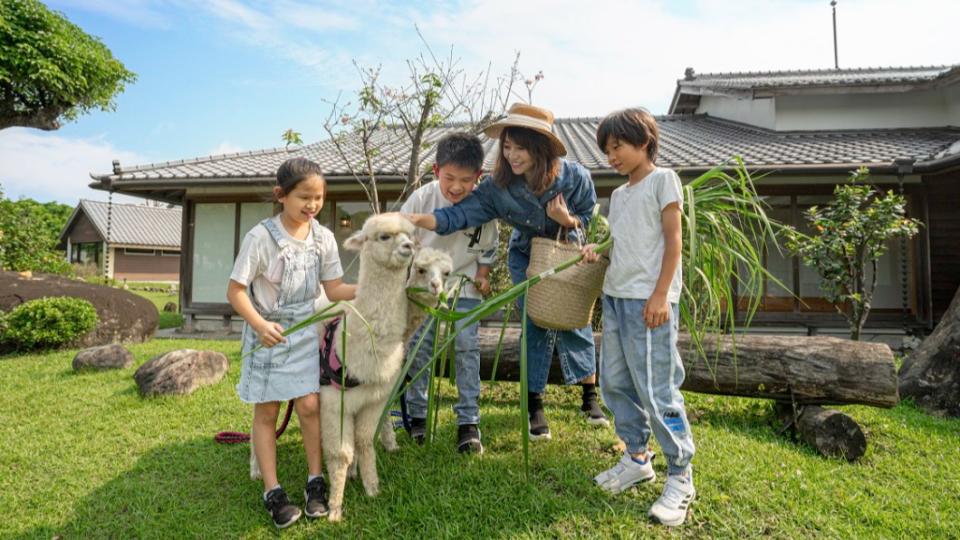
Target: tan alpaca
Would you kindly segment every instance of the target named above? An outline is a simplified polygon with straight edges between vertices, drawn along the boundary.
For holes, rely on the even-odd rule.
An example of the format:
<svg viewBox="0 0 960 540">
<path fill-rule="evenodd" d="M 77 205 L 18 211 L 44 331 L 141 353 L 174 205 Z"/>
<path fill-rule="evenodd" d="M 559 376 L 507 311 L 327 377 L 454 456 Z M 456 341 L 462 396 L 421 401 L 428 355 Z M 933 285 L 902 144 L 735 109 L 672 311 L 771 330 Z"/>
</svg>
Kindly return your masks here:
<svg viewBox="0 0 960 540">
<path fill-rule="evenodd" d="M 360 384 L 343 392 L 343 419 L 341 432 L 341 391 L 333 386 L 322 386 L 320 390 L 322 445 L 330 483 L 329 521 L 339 521 L 342 517 L 343 492 L 349 466 L 355 458 L 367 496 L 375 496 L 379 491 L 373 439 L 383 410 L 403 362 L 404 352 L 404 331 L 407 319 L 407 298 L 405 293 L 408 267 L 414 255 L 413 225 L 399 214 L 382 214 L 370 218 L 364 223 L 363 228 L 344 242 L 344 248 L 361 253 L 356 298 L 352 303 L 356 313 L 347 306 L 345 318 L 349 325 L 346 341 L 347 357 L 342 356 L 344 343 L 337 340 L 336 349 L 345 367 L 346 375 Z M 367 321 L 369 328 L 359 320 L 358 313 Z"/>
</svg>

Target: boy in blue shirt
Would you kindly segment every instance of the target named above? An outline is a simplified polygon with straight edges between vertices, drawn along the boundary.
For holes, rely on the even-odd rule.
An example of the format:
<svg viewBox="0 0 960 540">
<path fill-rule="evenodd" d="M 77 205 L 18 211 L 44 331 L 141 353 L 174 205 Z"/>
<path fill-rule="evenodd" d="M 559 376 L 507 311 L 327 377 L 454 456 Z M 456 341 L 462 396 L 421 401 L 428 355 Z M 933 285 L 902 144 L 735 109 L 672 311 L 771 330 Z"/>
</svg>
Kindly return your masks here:
<svg viewBox="0 0 960 540">
<path fill-rule="evenodd" d="M 607 115 L 598 127 L 597 142 L 612 167 L 629 180 L 613 192 L 610 203 L 609 222 L 613 243 L 603 289 L 604 322 L 600 366 L 600 388 L 603 399 L 614 415 L 616 432 L 626 445 L 626 451 L 620 462 L 595 477 L 596 484 L 612 493 L 619 493 L 637 484 L 654 480 L 655 473 L 651 463 L 655 455 L 646 448 L 652 431 L 668 460 L 668 475 L 662 496 L 651 506 L 648 514 L 654 521 L 671 526 L 682 525 L 695 494 L 690 462 L 695 450 L 680 388 L 684 378 L 684 369 L 677 348 L 678 320 L 682 278 L 681 263 L 682 236 L 681 231 L 683 192 L 679 178 L 673 170 L 655 166 L 659 135 L 655 118 L 644 109 L 628 109 Z M 594 244 L 583 249 L 584 259 L 590 262 L 597 260 Z"/>
</svg>

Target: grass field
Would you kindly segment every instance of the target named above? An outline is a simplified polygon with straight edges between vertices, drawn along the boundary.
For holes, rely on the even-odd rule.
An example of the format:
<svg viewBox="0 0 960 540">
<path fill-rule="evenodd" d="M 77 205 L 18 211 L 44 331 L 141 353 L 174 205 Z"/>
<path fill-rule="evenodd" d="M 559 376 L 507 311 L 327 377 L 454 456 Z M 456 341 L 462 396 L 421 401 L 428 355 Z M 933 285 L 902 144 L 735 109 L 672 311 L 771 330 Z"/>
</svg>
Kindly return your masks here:
<svg viewBox="0 0 960 540">
<path fill-rule="evenodd" d="M 455 426 L 449 406 L 454 394 L 446 384 L 439 437 L 433 445 L 420 448 L 399 432 L 400 452 L 381 455 L 381 495 L 367 499 L 358 481 L 348 484 L 343 524 L 303 520 L 281 534 L 287 538 L 944 538 L 960 536 L 960 421 L 930 417 L 906 403 L 891 410 L 845 407 L 868 431 L 869 451 L 858 465 L 825 458 L 776 435 L 768 402 L 687 394 L 698 452 L 694 462 L 698 497 L 687 525 L 674 532 L 648 523 L 644 515 L 662 487 L 663 460 L 656 462 L 658 481 L 618 496 L 608 496 L 593 486 L 590 477 L 618 460 L 614 431 L 587 427 L 577 415 L 579 396 L 576 388 L 549 387 L 546 405 L 554 440 L 531 444 L 532 473 L 525 479 L 518 430 L 518 385 L 506 383 L 483 387 L 482 408 L 485 455 L 459 456 L 454 449 Z M 274 538 L 278 536 L 260 504 L 261 485 L 248 479 L 247 445 L 217 445 L 212 437 L 219 430 L 248 430 L 251 410 L 237 399 L 233 388 L 239 376 L 238 342 L 158 340 L 130 347 L 137 359 L 132 369 L 74 374 L 69 365 L 75 351 L 0 358 L 0 538 Z M 144 399 L 139 396 L 131 373 L 150 356 L 175 348 L 200 348 L 224 351 L 232 361 L 226 380 L 185 397 Z M 306 467 L 296 420 L 279 442 L 279 476 L 295 502 L 302 503 Z"/>
<path fill-rule="evenodd" d="M 168 292 L 155 292 L 136 289 L 137 287 L 150 285 L 152 284 L 138 284 L 130 285 L 129 291 L 150 300 L 157 307 L 159 319 L 159 329 L 173 328 L 180 327 L 183 321 L 183 317 L 180 313 L 174 312 L 163 312 L 163 306 L 169 302 L 178 303 L 178 296 L 169 294 Z M 157 286 L 167 286 L 162 283 Z"/>
</svg>

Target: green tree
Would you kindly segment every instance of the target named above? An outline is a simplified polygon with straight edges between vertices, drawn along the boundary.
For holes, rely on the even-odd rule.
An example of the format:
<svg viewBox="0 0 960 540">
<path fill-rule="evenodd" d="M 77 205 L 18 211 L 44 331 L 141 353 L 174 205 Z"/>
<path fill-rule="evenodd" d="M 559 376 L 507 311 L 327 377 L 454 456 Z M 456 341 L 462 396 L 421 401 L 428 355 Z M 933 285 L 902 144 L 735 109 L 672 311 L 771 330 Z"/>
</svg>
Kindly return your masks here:
<svg viewBox="0 0 960 540">
<path fill-rule="evenodd" d="M 888 240 L 899 236 L 911 237 L 917 233 L 920 222 L 905 217 L 905 198 L 890 191 L 885 193 L 866 183 L 870 172 L 864 167 L 852 172 L 848 183 L 835 187 L 833 201 L 824 207 L 813 206 L 804 213 L 814 232 L 810 237 L 794 230 L 789 233 L 788 248 L 801 257 L 804 264 L 817 270 L 820 276 L 819 287 L 848 322 L 852 339 L 858 340 L 870 310 L 877 279 L 877 262 L 888 249 Z"/>
<path fill-rule="evenodd" d="M 115 110 L 114 96 L 123 91 L 126 84 L 134 82 L 137 76 L 125 68 L 98 38 L 88 35 L 61 14 L 50 10 L 37 0 L 0 0 L 0 129 L 15 126 L 30 127 L 45 130 L 57 130 L 64 120 L 71 120 L 93 109 Z"/>
<path fill-rule="evenodd" d="M 27 198 L 15 201 L 5 199 L 0 188 L 0 269 L 18 271 L 30 271 L 63 274 L 71 274 L 71 268 L 63 253 L 56 249 L 60 232 L 72 211 L 70 206 L 52 202 L 43 204 Z"/>
</svg>

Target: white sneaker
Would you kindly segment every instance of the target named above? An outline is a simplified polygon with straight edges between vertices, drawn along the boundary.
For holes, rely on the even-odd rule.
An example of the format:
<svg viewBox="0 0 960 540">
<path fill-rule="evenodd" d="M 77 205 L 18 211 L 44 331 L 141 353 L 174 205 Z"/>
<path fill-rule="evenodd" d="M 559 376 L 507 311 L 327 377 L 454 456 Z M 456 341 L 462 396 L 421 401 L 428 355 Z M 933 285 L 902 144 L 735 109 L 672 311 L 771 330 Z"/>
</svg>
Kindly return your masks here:
<svg viewBox="0 0 960 540">
<path fill-rule="evenodd" d="M 625 453 L 621 460 L 611 468 L 597 475 L 594 480 L 599 487 L 613 494 L 618 494 L 638 484 L 654 480 L 656 475 L 651 463 L 655 454 L 648 451 L 646 463 L 641 464 L 632 459 L 629 453 Z"/>
<path fill-rule="evenodd" d="M 684 523 L 688 509 L 696 494 L 692 480 L 689 476 L 669 475 L 665 484 L 663 494 L 653 503 L 647 515 L 655 521 L 668 526 L 678 526 Z"/>
</svg>

